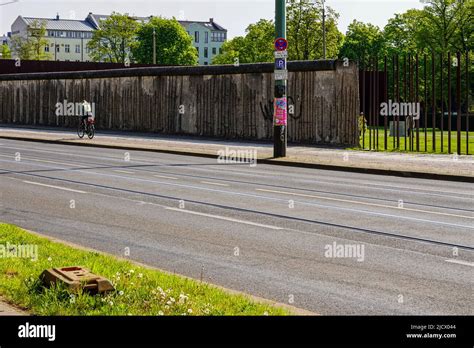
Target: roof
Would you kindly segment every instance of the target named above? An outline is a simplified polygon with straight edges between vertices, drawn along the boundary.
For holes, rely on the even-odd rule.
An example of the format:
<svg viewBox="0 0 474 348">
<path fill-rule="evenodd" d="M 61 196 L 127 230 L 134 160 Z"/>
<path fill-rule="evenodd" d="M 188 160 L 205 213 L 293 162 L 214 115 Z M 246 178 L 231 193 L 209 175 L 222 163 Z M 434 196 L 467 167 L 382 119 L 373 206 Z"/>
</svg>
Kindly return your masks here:
<svg viewBox="0 0 474 348">
<path fill-rule="evenodd" d="M 30 25 L 35 21 L 45 22 L 46 28 L 48 30 L 55 30 L 76 31 L 94 31 L 95 29 L 88 21 L 84 20 L 60 19 L 43 18 L 23 17 L 23 18 L 28 25 Z"/>
<path fill-rule="evenodd" d="M 226 31 L 226 29 L 221 26 L 212 20 L 213 21 L 186 21 L 178 20 L 179 23 L 184 27 L 186 27 L 191 24 L 200 24 L 209 29 L 212 30 Z M 95 22 L 94 25 L 97 25 L 97 29 L 98 28 L 101 20 L 105 20 L 110 16 L 108 15 L 103 15 L 90 13 L 88 18 L 93 18 L 91 19 Z M 147 17 L 134 16 L 130 16 L 135 19 L 139 21 L 146 22 L 150 20 L 151 16 Z"/>
</svg>

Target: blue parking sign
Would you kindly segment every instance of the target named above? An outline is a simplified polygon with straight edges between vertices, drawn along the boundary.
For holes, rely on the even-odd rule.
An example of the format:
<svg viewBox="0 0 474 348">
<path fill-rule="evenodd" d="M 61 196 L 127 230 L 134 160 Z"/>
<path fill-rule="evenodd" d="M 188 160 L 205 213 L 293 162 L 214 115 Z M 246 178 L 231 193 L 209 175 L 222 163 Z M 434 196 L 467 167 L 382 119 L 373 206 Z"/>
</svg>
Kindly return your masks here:
<svg viewBox="0 0 474 348">
<path fill-rule="evenodd" d="M 275 69 L 278 70 L 285 70 L 286 68 L 286 59 L 282 58 L 279 58 L 275 59 Z"/>
</svg>

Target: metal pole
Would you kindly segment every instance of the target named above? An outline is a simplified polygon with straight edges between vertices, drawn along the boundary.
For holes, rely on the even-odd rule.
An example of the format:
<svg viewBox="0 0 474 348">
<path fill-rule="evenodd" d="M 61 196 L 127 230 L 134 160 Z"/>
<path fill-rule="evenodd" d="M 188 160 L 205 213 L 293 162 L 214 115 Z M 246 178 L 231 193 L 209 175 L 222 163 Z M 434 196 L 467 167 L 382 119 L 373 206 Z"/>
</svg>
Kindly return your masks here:
<svg viewBox="0 0 474 348">
<path fill-rule="evenodd" d="M 282 100 L 286 100 L 287 96 L 287 80 L 275 80 L 275 87 L 274 94 L 275 98 L 274 113 L 274 158 L 282 157 L 286 157 L 287 139 L 286 121 L 283 125 L 276 125 L 277 107 L 276 99 Z M 275 0 L 275 17 L 276 35 L 276 39 L 281 38 L 286 39 L 286 0 Z"/>
<path fill-rule="evenodd" d="M 153 64 L 156 65 L 156 31 L 154 27 L 153 30 Z"/>
<path fill-rule="evenodd" d="M 322 0 L 322 4 L 323 8 L 322 7 L 323 14 L 322 18 L 323 36 L 323 59 L 326 59 L 326 26 L 325 19 L 326 21 L 325 4 L 325 0 Z"/>
</svg>

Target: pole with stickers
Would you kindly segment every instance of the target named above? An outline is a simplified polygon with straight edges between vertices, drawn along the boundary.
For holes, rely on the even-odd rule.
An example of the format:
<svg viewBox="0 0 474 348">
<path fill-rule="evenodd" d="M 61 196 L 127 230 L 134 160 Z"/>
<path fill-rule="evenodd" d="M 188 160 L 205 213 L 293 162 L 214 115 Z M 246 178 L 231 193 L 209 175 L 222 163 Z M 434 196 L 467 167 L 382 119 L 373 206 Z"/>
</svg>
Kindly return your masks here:
<svg viewBox="0 0 474 348">
<path fill-rule="evenodd" d="M 288 44 L 286 37 L 286 0 L 275 0 L 276 11 L 275 22 L 276 28 L 275 51 L 275 70 L 274 75 L 275 79 L 274 102 L 274 115 L 273 119 L 274 135 L 274 158 L 286 157 L 287 139 L 287 118 L 288 112 L 287 91 L 288 69 L 287 71 Z"/>
</svg>

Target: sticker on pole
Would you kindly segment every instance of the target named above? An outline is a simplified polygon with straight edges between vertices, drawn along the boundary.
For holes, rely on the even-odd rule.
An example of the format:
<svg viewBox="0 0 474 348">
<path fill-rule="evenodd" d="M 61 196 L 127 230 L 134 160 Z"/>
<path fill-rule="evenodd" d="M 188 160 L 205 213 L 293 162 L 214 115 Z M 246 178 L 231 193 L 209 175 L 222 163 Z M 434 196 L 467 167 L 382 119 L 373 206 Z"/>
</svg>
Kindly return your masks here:
<svg viewBox="0 0 474 348">
<path fill-rule="evenodd" d="M 288 70 L 276 70 L 275 69 L 274 74 L 275 81 L 283 81 L 288 80 Z"/>
<path fill-rule="evenodd" d="M 286 39 L 282 38 L 277 38 L 275 41 L 275 49 L 278 51 L 286 51 L 288 47 L 288 43 Z"/>
<path fill-rule="evenodd" d="M 287 126 L 287 99 L 288 98 L 285 97 L 281 98 L 275 98 L 274 101 L 274 125 L 279 126 Z"/>
</svg>

